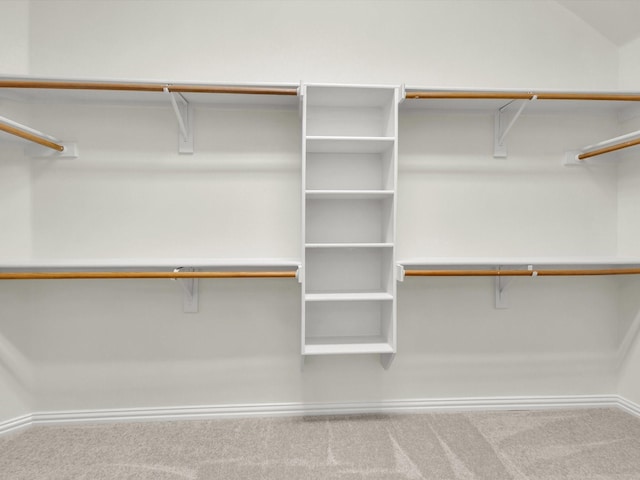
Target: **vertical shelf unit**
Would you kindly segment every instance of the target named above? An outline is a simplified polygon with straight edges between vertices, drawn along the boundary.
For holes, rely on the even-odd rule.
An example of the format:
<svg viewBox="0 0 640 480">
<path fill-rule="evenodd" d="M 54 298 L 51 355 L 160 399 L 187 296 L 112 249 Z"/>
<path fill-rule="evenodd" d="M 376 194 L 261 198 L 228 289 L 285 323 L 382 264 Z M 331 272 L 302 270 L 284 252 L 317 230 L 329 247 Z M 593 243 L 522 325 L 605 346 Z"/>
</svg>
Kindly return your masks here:
<svg viewBox="0 0 640 480">
<path fill-rule="evenodd" d="M 388 369 L 396 352 L 396 298 L 395 261 L 398 105 L 399 89 L 393 86 L 353 86 L 308 84 L 303 86 L 302 97 L 303 131 L 302 230 L 302 355 L 381 353 L 382 364 Z"/>
</svg>

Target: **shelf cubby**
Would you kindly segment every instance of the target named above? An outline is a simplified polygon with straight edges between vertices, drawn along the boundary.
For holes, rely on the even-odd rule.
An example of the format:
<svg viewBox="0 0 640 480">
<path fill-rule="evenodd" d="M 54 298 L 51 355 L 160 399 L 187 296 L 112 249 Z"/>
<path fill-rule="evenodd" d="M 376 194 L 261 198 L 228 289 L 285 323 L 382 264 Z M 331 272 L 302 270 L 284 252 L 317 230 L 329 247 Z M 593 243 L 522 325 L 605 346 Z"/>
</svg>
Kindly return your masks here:
<svg viewBox="0 0 640 480">
<path fill-rule="evenodd" d="M 394 327 L 392 305 L 392 300 L 376 301 L 369 300 L 357 302 L 311 302 L 306 304 L 306 316 L 304 350 L 307 354 L 311 353 L 320 354 L 358 353 L 389 353 L 394 351 Z"/>
<path fill-rule="evenodd" d="M 394 163 L 392 159 L 392 150 L 388 149 L 382 152 L 372 153 L 307 153 L 306 190 L 357 190 L 388 191 L 394 189 Z"/>
<path fill-rule="evenodd" d="M 326 136 L 385 137 L 395 137 L 395 112 L 394 89 L 386 87 L 379 88 L 375 87 L 329 86 L 311 86 L 307 91 L 307 108 L 306 125 L 307 135 Z"/>
<path fill-rule="evenodd" d="M 394 241 L 393 202 L 393 197 L 365 199 L 346 199 L 332 198 L 319 200 L 314 198 L 306 200 L 306 242 L 311 243 L 388 243 Z"/>
<path fill-rule="evenodd" d="M 393 257 L 393 248 L 376 248 L 308 249 L 305 254 L 306 270 L 306 294 L 353 293 L 363 293 L 372 294 L 383 293 L 392 295 L 394 291 L 394 267 L 391 261 Z"/>
</svg>

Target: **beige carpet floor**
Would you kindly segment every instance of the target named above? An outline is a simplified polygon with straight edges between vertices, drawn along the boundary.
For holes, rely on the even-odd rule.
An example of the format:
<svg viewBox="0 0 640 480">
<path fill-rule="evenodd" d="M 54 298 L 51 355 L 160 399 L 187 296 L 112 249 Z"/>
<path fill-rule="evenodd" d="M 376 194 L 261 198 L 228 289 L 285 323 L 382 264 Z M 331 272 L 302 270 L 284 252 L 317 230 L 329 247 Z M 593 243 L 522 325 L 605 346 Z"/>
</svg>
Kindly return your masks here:
<svg viewBox="0 0 640 480">
<path fill-rule="evenodd" d="M 477 480 L 527 479 L 534 480 L 574 479 L 578 480 L 640 479 L 640 419 L 614 408 L 578 410 L 452 413 L 297 418 L 261 418 L 34 427 L 0 438 L 0 478 L 4 480 L 119 479 L 180 480 L 184 479 L 339 480 Z"/>
</svg>

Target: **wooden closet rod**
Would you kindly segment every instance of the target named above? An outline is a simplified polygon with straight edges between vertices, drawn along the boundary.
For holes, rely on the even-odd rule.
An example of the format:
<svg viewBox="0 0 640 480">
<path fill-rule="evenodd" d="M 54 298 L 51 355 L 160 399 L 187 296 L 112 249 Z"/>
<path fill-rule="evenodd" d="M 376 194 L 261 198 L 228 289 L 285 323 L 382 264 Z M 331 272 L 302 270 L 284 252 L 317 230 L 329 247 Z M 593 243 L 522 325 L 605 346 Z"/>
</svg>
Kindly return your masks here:
<svg viewBox="0 0 640 480">
<path fill-rule="evenodd" d="M 637 145 L 640 145 L 640 138 L 634 140 L 622 142 L 617 144 L 591 151 L 580 154 L 577 156 L 578 160 L 582 160 L 619 150 Z"/>
<path fill-rule="evenodd" d="M 65 147 L 48 139 L 47 138 L 0 122 L 0 130 L 10 134 L 38 144 L 57 151 L 62 152 Z"/>
<path fill-rule="evenodd" d="M 633 275 L 640 274 L 640 268 L 611 268 L 607 269 L 567 269 L 547 270 L 543 269 L 539 270 L 406 270 L 404 276 L 431 276 L 446 277 L 469 276 L 567 276 L 582 276 L 611 275 Z"/>
<path fill-rule="evenodd" d="M 534 92 L 484 92 L 462 91 L 411 91 L 406 93 L 406 99 L 500 99 L 511 100 L 526 99 L 530 100 L 535 96 L 539 100 L 586 100 L 609 101 L 640 101 L 640 95 L 636 94 L 598 94 L 580 93 L 544 92 L 540 93 Z"/>
<path fill-rule="evenodd" d="M 207 271 L 187 272 L 150 272 L 146 271 L 136 272 L 106 272 L 0 272 L 0 280 L 76 279 L 155 279 L 162 278 L 166 279 L 187 278 L 293 278 L 297 275 L 295 271 L 240 271 L 218 272 Z"/>
<path fill-rule="evenodd" d="M 257 87 L 243 87 L 221 86 L 201 86 L 179 85 L 169 85 L 168 87 L 170 92 L 185 93 L 217 93 L 240 94 L 253 94 L 294 96 L 298 95 L 297 88 L 279 88 Z"/>
<path fill-rule="evenodd" d="M 127 91 L 148 92 L 163 92 L 166 87 L 170 92 L 181 93 L 213 93 L 238 94 L 283 95 L 297 95 L 297 88 L 258 87 L 244 86 L 239 87 L 233 86 L 198 85 L 155 83 L 119 83 L 97 82 L 77 82 L 22 80 L 0 80 L 0 88 L 48 89 L 75 90 Z"/>
</svg>

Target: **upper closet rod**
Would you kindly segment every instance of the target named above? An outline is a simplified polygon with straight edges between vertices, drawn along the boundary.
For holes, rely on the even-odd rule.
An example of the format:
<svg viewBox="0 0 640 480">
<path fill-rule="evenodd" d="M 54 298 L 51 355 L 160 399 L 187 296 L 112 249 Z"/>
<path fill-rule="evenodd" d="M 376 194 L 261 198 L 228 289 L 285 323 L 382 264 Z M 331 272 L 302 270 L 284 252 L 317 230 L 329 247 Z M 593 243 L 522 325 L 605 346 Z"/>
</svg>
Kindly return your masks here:
<svg viewBox="0 0 640 480">
<path fill-rule="evenodd" d="M 494 99 L 517 100 L 521 99 L 530 100 L 535 96 L 539 100 L 587 100 L 610 101 L 640 101 L 640 95 L 636 94 L 619 94 L 615 93 L 607 94 L 574 93 L 554 92 L 516 92 L 502 91 L 488 92 L 466 91 L 406 91 L 406 99 Z"/>
<path fill-rule="evenodd" d="M 3 117 L 0 117 L 0 130 L 10 134 L 24 139 L 59 152 L 64 151 L 64 146 L 52 140 L 46 136 L 29 128 L 15 123 Z"/>
<path fill-rule="evenodd" d="M 296 278 L 296 271 L 231 271 L 225 272 L 201 271 L 187 272 L 189 271 L 166 272 L 123 272 L 105 271 L 103 272 L 0 272 L 0 280 L 27 280 L 50 279 L 153 279 L 164 278 L 168 279 L 185 278 Z"/>
<path fill-rule="evenodd" d="M 167 87 L 170 92 L 181 93 L 208 93 L 241 94 L 282 95 L 298 95 L 297 88 L 273 87 L 229 86 L 156 83 L 120 83 L 98 82 L 52 81 L 24 80 L 0 80 L 0 88 L 58 89 L 65 90 L 91 90 L 114 91 L 161 92 Z"/>
<path fill-rule="evenodd" d="M 441 277 L 445 276 L 449 277 L 460 276 L 563 276 L 580 276 L 585 275 L 589 276 L 600 275 L 633 275 L 640 274 L 640 268 L 611 268 L 607 269 L 580 269 L 528 270 L 428 270 L 406 270 L 404 276 L 436 276 Z"/>
</svg>

